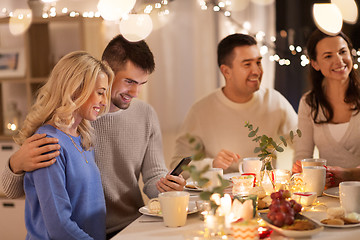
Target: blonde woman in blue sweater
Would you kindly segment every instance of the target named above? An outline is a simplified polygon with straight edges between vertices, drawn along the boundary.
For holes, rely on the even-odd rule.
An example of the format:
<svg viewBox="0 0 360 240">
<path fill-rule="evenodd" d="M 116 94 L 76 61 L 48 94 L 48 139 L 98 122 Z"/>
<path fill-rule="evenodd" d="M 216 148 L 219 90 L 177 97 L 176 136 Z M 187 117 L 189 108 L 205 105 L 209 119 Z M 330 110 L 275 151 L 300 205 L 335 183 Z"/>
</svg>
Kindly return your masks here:
<svg viewBox="0 0 360 240">
<path fill-rule="evenodd" d="M 15 141 L 21 145 L 29 137 L 36 133 L 44 133 L 49 137 L 57 138 L 61 147 L 59 155 L 53 165 L 30 172 L 26 172 L 24 179 L 24 190 L 26 195 L 25 210 L 25 222 L 27 230 L 26 239 L 105 239 L 105 203 L 99 170 L 95 163 L 92 140 L 92 128 L 89 121 L 95 121 L 99 114 L 106 112 L 110 96 L 110 89 L 113 79 L 113 72 L 107 65 L 85 52 L 77 51 L 64 56 L 55 66 L 47 83 L 41 88 L 36 101 L 27 117 L 19 134 L 15 137 Z"/>
</svg>

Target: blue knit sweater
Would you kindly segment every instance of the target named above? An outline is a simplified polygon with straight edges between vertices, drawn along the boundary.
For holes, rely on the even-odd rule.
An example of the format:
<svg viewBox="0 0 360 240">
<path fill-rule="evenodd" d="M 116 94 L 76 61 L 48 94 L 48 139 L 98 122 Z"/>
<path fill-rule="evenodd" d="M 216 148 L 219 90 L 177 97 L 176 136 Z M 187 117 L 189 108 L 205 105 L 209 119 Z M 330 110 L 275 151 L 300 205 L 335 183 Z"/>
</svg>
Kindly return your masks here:
<svg viewBox="0 0 360 240">
<path fill-rule="evenodd" d="M 35 171 L 26 173 L 24 179 L 24 189 L 26 194 L 25 213 L 25 220 L 28 233 L 26 239 L 105 239 L 105 204 L 100 175 L 98 168 L 94 161 L 94 155 L 93 151 L 85 151 L 81 153 L 77 150 L 69 137 L 63 132 L 49 125 L 45 125 L 40 127 L 37 133 L 45 133 L 50 137 L 58 138 L 61 146 L 60 153 L 56 160 L 55 164 Z M 72 137 L 81 152 L 81 137 Z M 87 164 L 84 156 L 86 156 Z"/>
</svg>

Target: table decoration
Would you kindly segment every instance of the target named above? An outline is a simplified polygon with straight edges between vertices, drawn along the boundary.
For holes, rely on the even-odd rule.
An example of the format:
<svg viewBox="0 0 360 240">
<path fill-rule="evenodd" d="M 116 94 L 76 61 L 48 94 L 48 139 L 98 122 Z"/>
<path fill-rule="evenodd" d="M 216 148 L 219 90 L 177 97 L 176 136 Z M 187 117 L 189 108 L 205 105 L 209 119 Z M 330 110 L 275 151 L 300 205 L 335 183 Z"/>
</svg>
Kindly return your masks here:
<svg viewBox="0 0 360 240">
<path fill-rule="evenodd" d="M 232 177 L 232 182 L 233 184 L 232 189 L 232 193 L 234 196 L 237 195 L 245 195 L 249 194 L 250 190 L 252 189 L 254 185 L 255 177 L 254 175 L 240 175 L 242 176 Z"/>
<path fill-rule="evenodd" d="M 262 166 L 260 172 L 260 177 L 259 182 L 264 188 L 268 195 L 269 194 L 275 191 L 275 183 L 274 168 L 272 164 L 274 158 L 276 160 L 276 152 L 283 152 L 284 148 L 281 145 L 283 144 L 286 148 L 288 145 L 286 137 L 280 136 L 279 138 L 281 142 L 279 144 L 274 141 L 274 139 L 264 134 L 259 136 L 258 133 L 259 127 L 254 128 L 254 126 L 247 121 L 244 126 L 247 127 L 249 131 L 248 137 L 253 138 L 252 141 L 258 142 L 259 146 L 255 147 L 254 153 L 259 153 L 258 156 L 262 162 Z M 298 128 L 296 132 L 290 131 L 289 135 L 289 139 L 292 143 L 295 136 L 301 137 L 302 133 Z"/>
<path fill-rule="evenodd" d="M 301 173 L 295 173 L 297 174 L 293 174 L 290 180 L 290 188 L 291 192 L 305 192 L 306 183 L 304 181 Z"/>
<path fill-rule="evenodd" d="M 256 195 L 250 194 L 252 195 L 240 195 L 234 196 L 234 201 L 233 201 L 231 213 L 233 214 L 233 220 L 243 219 L 244 220 L 248 220 L 252 219 L 256 217 L 257 205 L 257 199 L 258 199 L 257 195 Z"/>
<path fill-rule="evenodd" d="M 208 184 L 210 179 L 204 176 L 211 169 L 208 165 L 199 170 L 193 165 L 183 166 L 184 170 L 189 172 L 191 177 L 204 191 L 200 193 L 200 198 L 209 203 L 209 208 L 202 212 L 204 220 L 204 235 L 207 237 L 226 236 L 226 230 L 230 228 L 231 223 L 239 219 L 251 220 L 255 217 L 257 206 L 257 195 L 249 195 L 250 188 L 253 187 L 254 179 L 252 175 L 236 177 L 231 178 L 235 187 L 233 190 L 234 199 L 232 200 L 229 194 L 225 194 L 224 191 L 229 185 L 229 181 L 224 179 L 220 174 L 216 174 L 219 181 L 219 185 L 209 188 L 202 188 Z M 260 174 L 260 179 L 259 183 L 268 195 L 274 191 L 275 187 L 275 180 L 274 169 L 272 165 L 272 159 L 276 156 L 275 151 L 283 152 L 283 148 L 273 140 L 265 135 L 257 136 L 258 128 L 254 130 L 251 124 L 247 123 L 244 125 L 250 129 L 249 137 L 254 137 L 253 140 L 259 142 L 260 147 L 255 148 L 254 153 L 262 152 L 258 156 L 262 162 L 262 168 Z M 204 148 L 202 144 L 196 142 L 196 138 L 188 135 L 189 143 L 194 144 L 194 149 L 196 154 L 191 157 L 195 162 L 204 158 Z M 301 136 L 300 129 L 295 136 L 291 130 L 290 135 L 291 142 L 296 135 Z M 284 137 L 280 137 L 283 145 L 288 146 Z"/>
<path fill-rule="evenodd" d="M 293 199 L 297 202 L 304 206 L 311 206 L 315 201 L 317 199 L 316 192 L 293 192 L 291 198 Z"/>
<path fill-rule="evenodd" d="M 237 221 L 232 223 L 231 226 L 232 235 L 234 240 L 258 240 L 259 238 L 259 234 L 258 230 L 259 226 L 257 221 L 253 219 L 254 220 L 243 220 Z"/>
<path fill-rule="evenodd" d="M 289 190 L 290 186 L 290 183 L 291 173 L 289 170 L 285 169 L 275 169 L 274 173 L 275 175 L 275 191 L 284 190 Z"/>
<path fill-rule="evenodd" d="M 261 239 L 268 238 L 271 234 L 273 231 L 273 230 L 266 227 L 262 227 L 262 226 L 258 228 L 259 238 Z"/>
</svg>

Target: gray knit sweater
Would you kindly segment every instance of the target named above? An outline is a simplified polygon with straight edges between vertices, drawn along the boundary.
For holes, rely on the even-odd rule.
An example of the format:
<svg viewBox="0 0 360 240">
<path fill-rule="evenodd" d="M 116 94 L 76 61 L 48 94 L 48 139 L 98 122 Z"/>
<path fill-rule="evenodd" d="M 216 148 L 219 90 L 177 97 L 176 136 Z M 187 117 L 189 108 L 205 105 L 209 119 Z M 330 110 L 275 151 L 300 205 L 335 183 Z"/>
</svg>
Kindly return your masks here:
<svg viewBox="0 0 360 240">
<path fill-rule="evenodd" d="M 128 109 L 106 114 L 95 121 L 92 124 L 95 129 L 95 159 L 101 174 L 107 208 L 106 223 L 107 233 L 113 232 L 124 228 L 140 215 L 138 209 L 144 205 L 138 183 L 140 174 L 142 174 L 144 183 L 143 191 L 150 198 L 157 197 L 158 191 L 156 188 L 156 183 L 160 177 L 165 176 L 168 171 L 165 165 L 163 154 L 161 132 L 159 122 L 156 114 L 151 106 L 140 100 L 134 99 Z M 23 195 L 23 175 L 19 175 L 12 173 L 7 164 L 7 168 L 3 171 L 2 180 L 4 191 L 8 197 L 16 198 Z"/>
</svg>

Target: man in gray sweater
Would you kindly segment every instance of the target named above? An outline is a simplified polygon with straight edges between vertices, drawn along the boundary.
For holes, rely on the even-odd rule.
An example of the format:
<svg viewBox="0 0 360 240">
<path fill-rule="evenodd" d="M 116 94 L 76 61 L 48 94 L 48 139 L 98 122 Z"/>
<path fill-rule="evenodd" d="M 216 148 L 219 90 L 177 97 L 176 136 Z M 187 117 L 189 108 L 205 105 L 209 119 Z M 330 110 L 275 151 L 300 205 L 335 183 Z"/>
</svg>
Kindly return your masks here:
<svg viewBox="0 0 360 240">
<path fill-rule="evenodd" d="M 100 170 L 104 191 L 107 211 L 106 222 L 107 240 L 115 235 L 139 216 L 138 209 L 144 205 L 138 182 L 141 173 L 144 184 L 143 192 L 150 198 L 157 197 L 159 192 L 178 190 L 183 190 L 186 181 L 180 176 L 174 176 L 167 174 L 163 153 L 160 125 L 156 114 L 153 108 L 145 102 L 132 98 L 137 97 L 141 88 L 148 80 L 148 76 L 154 71 L 155 65 L 153 55 L 145 41 L 135 42 L 130 42 L 118 34 L 108 45 L 104 51 L 102 59 L 108 62 L 115 74 L 111 92 L 111 104 L 109 113 L 97 119 L 92 124 L 95 130 L 95 160 Z M 23 196 L 23 177 L 25 171 L 33 171 L 39 168 L 46 167 L 54 163 L 59 153 L 57 139 L 47 138 L 43 135 L 34 135 L 25 141 L 19 150 L 12 155 L 1 177 L 1 182 L 6 195 L 11 198 L 17 198 Z"/>
</svg>

